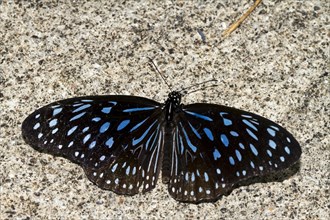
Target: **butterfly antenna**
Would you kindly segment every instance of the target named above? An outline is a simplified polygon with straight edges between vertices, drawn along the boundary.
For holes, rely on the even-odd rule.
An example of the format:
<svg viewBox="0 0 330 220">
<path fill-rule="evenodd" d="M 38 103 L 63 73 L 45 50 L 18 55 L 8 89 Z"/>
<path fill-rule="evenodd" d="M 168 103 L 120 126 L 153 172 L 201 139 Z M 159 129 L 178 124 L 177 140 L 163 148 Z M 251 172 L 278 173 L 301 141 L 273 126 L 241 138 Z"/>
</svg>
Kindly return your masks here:
<svg viewBox="0 0 330 220">
<path fill-rule="evenodd" d="M 171 87 L 168 83 L 164 76 L 163 76 L 159 70 L 156 65 L 150 57 L 146 57 L 148 58 L 151 65 L 161 77 L 171 92 L 172 90 L 172 88 Z"/>
<path fill-rule="evenodd" d="M 208 85 L 204 85 L 210 82 L 216 82 L 219 80 L 212 78 L 214 79 L 207 80 L 200 83 L 194 84 L 190 86 L 184 88 L 179 91 L 182 95 L 186 95 L 189 94 L 202 90 L 206 88 L 217 86 L 216 84 Z M 188 91 L 190 89 L 194 87 L 196 87 L 200 86 L 201 85 L 203 86 L 194 90 Z"/>
</svg>

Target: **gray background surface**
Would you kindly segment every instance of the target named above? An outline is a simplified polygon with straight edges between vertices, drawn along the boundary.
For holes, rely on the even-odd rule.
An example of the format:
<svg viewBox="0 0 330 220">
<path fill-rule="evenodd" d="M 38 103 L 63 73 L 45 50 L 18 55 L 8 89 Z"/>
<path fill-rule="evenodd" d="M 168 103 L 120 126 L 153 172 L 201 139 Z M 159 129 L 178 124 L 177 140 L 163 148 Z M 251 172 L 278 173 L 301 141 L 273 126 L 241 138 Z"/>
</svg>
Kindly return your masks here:
<svg viewBox="0 0 330 220">
<path fill-rule="evenodd" d="M 239 29 L 226 39 L 221 39 L 221 33 L 251 5 L 252 1 L 243 0 L 225 1 L 108 1 L 76 1 L 0 1 L 0 75 L 1 123 L 0 154 L 1 178 L 0 219 L 137 219 L 141 218 L 202 219 L 329 219 L 329 162 L 330 158 L 329 129 L 329 107 L 330 103 L 329 68 L 329 4 L 327 0 L 295 1 L 264 1 Z M 160 180 L 156 189 L 144 195 L 140 194 L 132 197 L 121 196 L 100 189 L 87 180 L 81 168 L 64 159 L 38 153 L 25 143 L 21 136 L 20 126 L 24 118 L 35 109 L 53 101 L 75 96 L 105 94 L 128 94 L 148 97 L 162 102 L 169 91 L 161 79 L 148 65 L 147 55 L 153 59 L 170 84 L 177 89 L 213 78 L 219 79 L 219 86 L 205 89 L 184 97 L 184 103 L 201 102 L 212 102 L 252 111 L 277 122 L 289 130 L 301 144 L 303 152 L 298 171 L 283 180 L 250 184 L 234 189 L 231 194 L 224 196 L 216 202 L 196 205 L 179 203 L 170 197 L 164 184 Z M 203 42 L 198 30 L 205 34 L 206 42 Z"/>
</svg>

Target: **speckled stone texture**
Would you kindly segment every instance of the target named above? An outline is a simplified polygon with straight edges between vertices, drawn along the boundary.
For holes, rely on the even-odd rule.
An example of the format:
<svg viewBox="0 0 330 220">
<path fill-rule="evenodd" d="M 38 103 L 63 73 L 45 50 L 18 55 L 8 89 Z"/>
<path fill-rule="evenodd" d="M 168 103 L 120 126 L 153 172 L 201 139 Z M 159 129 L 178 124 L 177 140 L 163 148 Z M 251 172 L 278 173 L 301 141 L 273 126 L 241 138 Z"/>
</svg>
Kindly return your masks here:
<svg viewBox="0 0 330 220">
<path fill-rule="evenodd" d="M 330 206 L 329 197 L 329 163 L 330 159 L 329 128 L 330 89 L 329 80 L 329 0 L 293 1 L 264 1 L 248 19 L 228 38 L 222 39 L 220 34 L 252 4 L 252 0 L 216 1 L 62 1 L 0 1 L 0 77 L 1 123 L 0 154 L 1 178 L 0 219 L 176 219 L 329 219 Z M 271 181 L 263 181 L 241 186 L 214 203 L 204 203 L 197 205 L 179 203 L 170 197 L 164 184 L 160 180 L 156 189 L 144 195 L 140 194 L 132 197 L 121 196 L 100 189 L 87 180 L 81 168 L 64 159 L 36 152 L 22 140 L 20 127 L 23 119 L 36 108 L 56 100 L 83 95 L 112 94 L 128 94 L 148 97 L 160 101 L 165 99 L 169 90 L 158 75 L 149 67 L 147 57 L 152 58 L 173 88 L 179 89 L 214 77 L 219 80 L 219 86 L 205 89 L 187 96 L 182 100 L 186 103 L 197 102 L 209 102 L 227 105 L 255 112 L 277 122 L 289 130 L 301 144 L 303 153 L 300 164 L 285 172 L 291 175 L 270 177 Z"/>
</svg>

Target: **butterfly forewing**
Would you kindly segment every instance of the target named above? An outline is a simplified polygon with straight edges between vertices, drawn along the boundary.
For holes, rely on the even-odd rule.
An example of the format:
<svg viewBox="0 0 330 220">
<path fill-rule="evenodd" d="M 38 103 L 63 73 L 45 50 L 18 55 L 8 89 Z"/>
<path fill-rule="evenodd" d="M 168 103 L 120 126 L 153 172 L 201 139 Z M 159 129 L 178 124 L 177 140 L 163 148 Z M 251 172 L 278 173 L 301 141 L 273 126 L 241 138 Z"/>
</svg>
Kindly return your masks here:
<svg viewBox="0 0 330 220">
<path fill-rule="evenodd" d="M 188 202 L 210 201 L 215 199 L 226 192 L 232 189 L 233 185 L 247 178 L 267 174 L 271 172 L 284 169 L 296 162 L 299 158 L 301 153 L 301 149 L 298 143 L 289 132 L 277 124 L 267 119 L 252 113 L 224 106 L 211 104 L 191 104 L 183 107 L 182 111 L 175 116 L 174 123 L 176 126 L 173 130 L 173 140 L 174 146 L 171 153 L 172 162 L 171 171 L 171 175 L 169 183 L 169 192 L 177 200 Z"/>
<path fill-rule="evenodd" d="M 56 102 L 41 108 L 33 113 L 23 122 L 22 131 L 25 141 L 39 151 L 66 158 L 82 166 L 90 179 L 99 186 L 123 194 L 134 194 L 139 192 L 139 187 L 143 185 L 143 191 L 151 190 L 155 185 L 158 176 L 160 153 L 163 140 L 161 124 L 163 118 L 160 104 L 148 99 L 130 96 L 94 96 L 69 99 Z"/>
</svg>

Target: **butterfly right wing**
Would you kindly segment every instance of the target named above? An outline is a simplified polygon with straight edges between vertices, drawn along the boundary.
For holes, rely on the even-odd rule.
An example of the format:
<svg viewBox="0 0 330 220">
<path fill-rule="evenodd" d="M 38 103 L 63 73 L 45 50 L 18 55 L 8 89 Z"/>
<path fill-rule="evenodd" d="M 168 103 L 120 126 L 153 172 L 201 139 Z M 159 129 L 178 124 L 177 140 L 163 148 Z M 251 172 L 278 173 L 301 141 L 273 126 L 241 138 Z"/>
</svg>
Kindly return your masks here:
<svg viewBox="0 0 330 220">
<path fill-rule="evenodd" d="M 159 166 L 163 137 L 162 139 L 161 117 L 162 111 L 159 103 L 143 98 L 131 96 L 92 96 L 75 98 L 55 102 L 37 110 L 26 118 L 22 125 L 22 134 L 26 142 L 39 151 L 66 158 L 82 166 L 89 179 L 101 188 L 109 189 L 117 193 L 133 195 L 139 192 L 141 185 L 144 191 L 148 191 L 154 188 L 159 172 Z"/>
<path fill-rule="evenodd" d="M 287 168 L 299 160 L 301 153 L 301 148 L 299 144 L 291 134 L 279 125 L 261 116 L 241 110 L 219 105 L 211 104 L 193 104 L 182 107 L 182 111 L 178 112 L 174 118 L 173 137 L 173 146 L 171 154 L 171 169 L 168 188 L 171 196 L 180 201 L 189 202 L 213 201 L 222 195 L 231 190 L 234 184 L 251 177 L 260 176 L 264 175 Z"/>
</svg>

